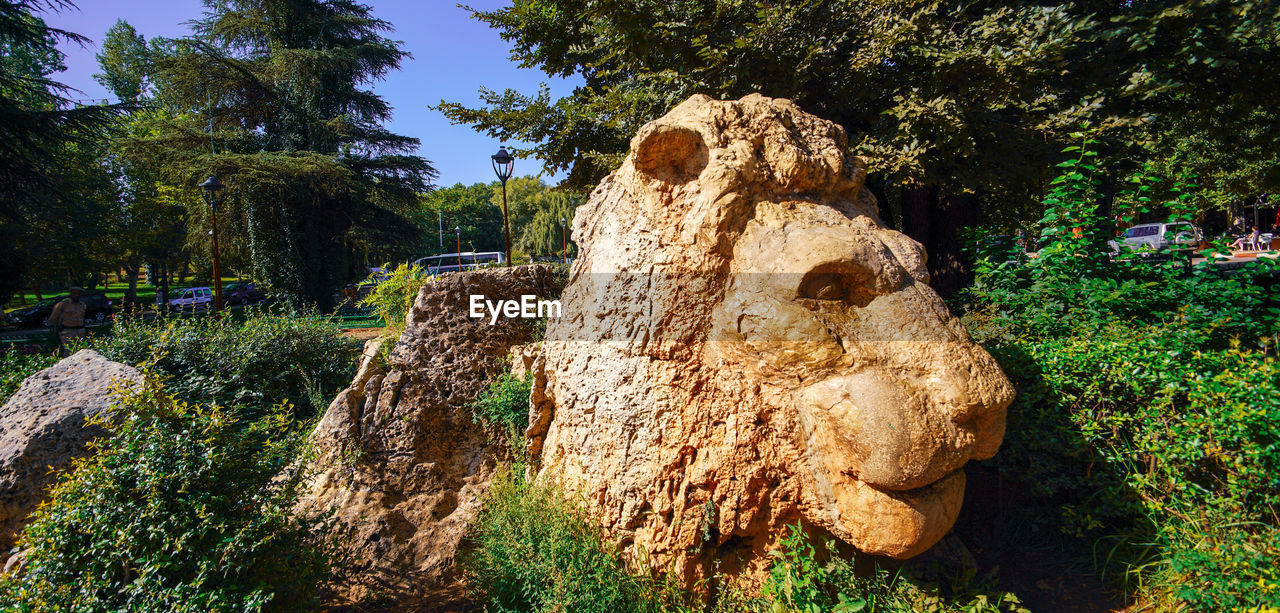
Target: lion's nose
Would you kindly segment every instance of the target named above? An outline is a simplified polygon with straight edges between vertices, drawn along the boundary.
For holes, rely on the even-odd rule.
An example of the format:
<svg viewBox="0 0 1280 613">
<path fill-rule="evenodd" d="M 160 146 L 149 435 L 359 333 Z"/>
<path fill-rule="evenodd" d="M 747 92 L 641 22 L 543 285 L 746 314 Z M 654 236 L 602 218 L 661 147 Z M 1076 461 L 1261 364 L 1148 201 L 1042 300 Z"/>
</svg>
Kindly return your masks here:
<svg viewBox="0 0 1280 613">
<path fill-rule="evenodd" d="M 967 460 L 966 437 L 949 418 L 929 409 L 928 393 L 886 371 L 873 368 L 830 378 L 804 388 L 800 394 L 802 412 L 809 449 L 829 465 L 829 469 L 854 475 L 859 480 L 890 490 L 909 490 L 932 483 L 960 466 Z"/>
</svg>

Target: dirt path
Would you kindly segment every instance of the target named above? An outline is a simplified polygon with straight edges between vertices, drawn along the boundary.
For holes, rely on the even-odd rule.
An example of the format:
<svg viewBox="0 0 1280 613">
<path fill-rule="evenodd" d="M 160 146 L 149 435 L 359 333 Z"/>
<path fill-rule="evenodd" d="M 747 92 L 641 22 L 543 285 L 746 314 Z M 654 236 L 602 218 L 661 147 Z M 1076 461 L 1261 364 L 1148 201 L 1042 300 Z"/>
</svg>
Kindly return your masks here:
<svg viewBox="0 0 1280 613">
<path fill-rule="evenodd" d="M 365 341 L 375 338 L 384 332 L 386 328 L 354 328 L 341 331 L 344 337 Z"/>
</svg>

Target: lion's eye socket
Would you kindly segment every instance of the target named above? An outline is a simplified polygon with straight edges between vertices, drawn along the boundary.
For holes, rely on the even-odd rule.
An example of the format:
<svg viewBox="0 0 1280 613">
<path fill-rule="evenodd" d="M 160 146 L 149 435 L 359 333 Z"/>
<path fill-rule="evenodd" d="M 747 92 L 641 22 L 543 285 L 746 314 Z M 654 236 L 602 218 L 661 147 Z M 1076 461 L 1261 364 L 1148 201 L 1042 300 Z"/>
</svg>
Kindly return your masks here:
<svg viewBox="0 0 1280 613">
<path fill-rule="evenodd" d="M 800 297 L 817 300 L 843 300 L 846 294 L 844 285 L 839 275 L 832 273 L 827 273 L 814 276 L 804 281 L 800 291 Z"/>
</svg>

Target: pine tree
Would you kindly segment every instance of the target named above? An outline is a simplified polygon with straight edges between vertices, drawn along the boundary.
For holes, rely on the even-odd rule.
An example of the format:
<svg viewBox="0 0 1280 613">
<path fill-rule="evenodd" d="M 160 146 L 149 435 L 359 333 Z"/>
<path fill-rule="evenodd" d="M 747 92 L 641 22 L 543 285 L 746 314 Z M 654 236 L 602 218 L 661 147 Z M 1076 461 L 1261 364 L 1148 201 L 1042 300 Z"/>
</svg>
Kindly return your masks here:
<svg viewBox="0 0 1280 613">
<path fill-rule="evenodd" d="M 52 239 L 36 231 L 32 224 L 50 209 L 83 205 L 74 196 L 78 156 L 66 155 L 68 146 L 82 149 L 96 147 L 112 117 L 122 109 L 117 106 L 76 106 L 69 97 L 74 91 L 48 77 L 62 68 L 63 54 L 55 47 L 59 40 L 86 41 L 79 35 L 49 27 L 36 13 L 72 8 L 71 4 L 62 0 L 0 0 L 0 302 L 4 302 L 20 288 L 23 278 L 37 262 L 30 247 Z"/>
<path fill-rule="evenodd" d="M 429 162 L 415 155 L 419 140 L 391 133 L 381 125 L 391 117 L 391 106 L 367 88 L 409 57 L 398 44 L 382 35 L 391 25 L 372 16 L 370 7 L 347 0 L 208 0 L 206 17 L 194 23 L 194 37 L 162 43 L 153 78 L 156 103 L 170 109 L 169 129 L 156 138 L 139 141 L 133 149 L 167 171 L 166 180 L 182 189 L 190 206 L 192 246 L 206 239 L 208 214 L 194 188 L 206 175 L 216 174 L 227 187 L 226 211 L 220 214 L 234 238 L 242 241 L 255 277 L 265 282 L 276 296 L 295 304 L 330 305 L 334 288 L 359 276 L 364 254 L 387 259 L 407 256 L 421 238 L 406 217 L 436 174 Z"/>
</svg>

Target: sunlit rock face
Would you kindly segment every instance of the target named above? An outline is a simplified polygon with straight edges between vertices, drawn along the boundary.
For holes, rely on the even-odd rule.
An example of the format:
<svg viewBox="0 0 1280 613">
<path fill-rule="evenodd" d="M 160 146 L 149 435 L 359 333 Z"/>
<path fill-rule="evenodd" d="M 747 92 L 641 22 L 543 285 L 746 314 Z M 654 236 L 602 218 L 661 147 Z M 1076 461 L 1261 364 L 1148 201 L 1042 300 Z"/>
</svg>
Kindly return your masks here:
<svg viewBox="0 0 1280 613">
<path fill-rule="evenodd" d="M 313 455 L 305 468 L 308 477 L 298 507 L 299 512 L 332 520 L 334 544 L 341 554 L 328 605 L 349 606 L 379 600 L 396 603 L 386 610 L 430 610 L 460 598 L 464 591 L 457 560 L 499 462 L 509 460 L 495 426 L 487 427 L 474 418 L 471 403 L 497 375 L 507 370 L 511 347 L 531 342 L 536 333 L 525 319 L 501 317 L 494 320 L 470 317 L 470 296 L 477 295 L 496 300 L 519 300 L 523 295 L 548 296 L 557 293 L 550 272 L 538 265 L 445 274 L 423 285 L 406 317 L 405 328 L 384 360 L 377 340 L 368 343 L 355 378 L 328 406 L 310 437 Z"/>
<path fill-rule="evenodd" d="M 541 479 L 559 483 L 585 501 L 624 550 L 661 568 L 675 567 L 689 581 L 707 575 L 718 562 L 722 571 L 760 570 L 784 525 L 799 521 L 871 553 L 907 559 L 926 550 L 949 530 L 962 506 L 965 461 L 992 457 L 1001 442 L 1012 388 L 992 358 L 974 343 L 929 285 L 922 246 L 878 221 L 874 197 L 864 188 L 866 160 L 848 155 L 842 128 L 805 113 L 790 101 L 753 95 L 734 102 L 695 96 L 639 131 L 622 166 L 602 182 L 576 214 L 572 236 L 581 249 L 563 296 L 564 317 L 552 321 L 537 364 L 528 442 Z"/>
</svg>

